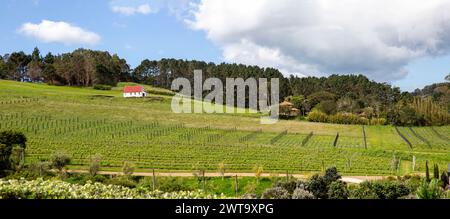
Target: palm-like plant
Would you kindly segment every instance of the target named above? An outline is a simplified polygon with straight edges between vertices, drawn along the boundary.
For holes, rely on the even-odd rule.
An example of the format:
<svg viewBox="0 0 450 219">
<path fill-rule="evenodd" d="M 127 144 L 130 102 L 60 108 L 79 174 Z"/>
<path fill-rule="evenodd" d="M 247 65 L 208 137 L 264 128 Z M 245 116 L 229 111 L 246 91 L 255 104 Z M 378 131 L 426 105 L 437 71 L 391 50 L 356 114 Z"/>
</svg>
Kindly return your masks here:
<svg viewBox="0 0 450 219">
<path fill-rule="evenodd" d="M 442 189 L 439 184 L 440 184 L 440 181 L 437 179 L 432 179 L 430 183 L 428 183 L 426 179 L 423 179 L 422 182 L 417 191 L 417 197 L 420 199 L 438 199 L 443 198 L 444 193 Z"/>
</svg>

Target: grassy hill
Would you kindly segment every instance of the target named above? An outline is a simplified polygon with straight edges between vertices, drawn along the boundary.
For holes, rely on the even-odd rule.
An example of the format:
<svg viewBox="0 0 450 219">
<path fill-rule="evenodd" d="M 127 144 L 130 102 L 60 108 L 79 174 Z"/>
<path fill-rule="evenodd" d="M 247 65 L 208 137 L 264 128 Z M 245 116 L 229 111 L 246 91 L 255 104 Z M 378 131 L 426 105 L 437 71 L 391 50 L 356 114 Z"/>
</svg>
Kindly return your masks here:
<svg viewBox="0 0 450 219">
<path fill-rule="evenodd" d="M 330 166 L 335 166 L 344 173 L 358 175 L 393 174 L 392 161 L 394 156 L 401 158 L 400 173 L 412 172 L 412 160 L 415 155 L 417 163 L 415 171 L 424 171 L 425 161 L 438 164 L 444 169 L 450 160 L 450 127 L 399 127 L 397 131 L 393 126 L 368 126 L 364 127 L 356 125 L 341 125 L 314 123 L 299 121 L 281 121 L 274 125 L 260 125 L 259 114 L 173 114 L 170 107 L 172 91 L 147 87 L 151 94 L 149 98 L 141 99 L 122 99 L 122 84 L 110 91 L 101 91 L 88 88 L 61 87 L 0 80 L 0 130 L 18 130 L 24 132 L 29 140 L 27 147 L 27 162 L 45 160 L 56 151 L 66 151 L 72 158 L 72 168 L 79 168 L 87 164 L 91 155 L 100 154 L 103 158 L 102 165 L 107 169 L 120 169 L 124 161 L 132 162 L 143 171 L 154 168 L 166 171 L 189 171 L 202 168 L 215 172 L 220 162 L 226 163 L 228 171 L 243 172 L 251 172 L 255 165 L 263 166 L 265 172 L 277 172 L 284 173 L 288 170 L 292 173 L 318 171 Z"/>
</svg>

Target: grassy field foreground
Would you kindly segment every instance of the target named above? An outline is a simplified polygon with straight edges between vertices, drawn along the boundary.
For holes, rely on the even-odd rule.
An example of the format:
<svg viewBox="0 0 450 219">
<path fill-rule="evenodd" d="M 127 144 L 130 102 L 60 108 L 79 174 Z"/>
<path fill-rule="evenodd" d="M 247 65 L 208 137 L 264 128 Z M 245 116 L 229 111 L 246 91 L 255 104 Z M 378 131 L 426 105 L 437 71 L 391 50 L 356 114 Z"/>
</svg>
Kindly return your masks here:
<svg viewBox="0 0 450 219">
<path fill-rule="evenodd" d="M 295 173 L 320 171 L 330 166 L 336 166 L 341 172 L 352 175 L 376 175 L 401 174 L 424 171 L 426 160 L 445 169 L 450 160 L 450 127 L 399 127 L 397 131 L 393 126 L 366 126 L 364 135 L 362 126 L 324 124 L 299 121 L 281 121 L 274 125 L 260 125 L 259 114 L 173 114 L 170 109 L 171 93 L 165 90 L 148 87 L 152 94 L 148 99 L 122 99 L 121 85 L 110 91 L 100 91 L 89 88 L 60 87 L 0 80 L 0 130 L 16 130 L 24 132 L 29 140 L 27 146 L 27 162 L 45 160 L 56 151 L 65 151 L 72 157 L 72 167 L 87 165 L 91 156 L 98 154 L 102 156 L 102 166 L 106 169 L 119 170 L 124 161 L 132 162 L 139 168 L 144 170 L 157 169 L 161 171 L 190 171 L 202 169 L 209 171 L 217 171 L 219 163 L 223 163 L 228 172 L 252 172 L 256 166 L 262 167 L 264 172 Z M 400 160 L 398 172 L 393 169 L 393 162 L 396 158 Z M 412 144 L 410 146 L 400 137 L 398 131 Z M 413 156 L 417 165 L 413 167 Z M 339 137 L 334 146 L 337 133 Z"/>
</svg>

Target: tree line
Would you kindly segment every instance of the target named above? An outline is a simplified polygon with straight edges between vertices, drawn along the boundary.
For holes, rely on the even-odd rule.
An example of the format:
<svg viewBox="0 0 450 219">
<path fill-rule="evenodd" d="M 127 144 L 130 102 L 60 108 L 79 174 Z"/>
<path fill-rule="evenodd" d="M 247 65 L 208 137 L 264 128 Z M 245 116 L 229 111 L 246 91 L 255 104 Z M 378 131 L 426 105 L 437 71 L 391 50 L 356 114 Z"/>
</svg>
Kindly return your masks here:
<svg viewBox="0 0 450 219">
<path fill-rule="evenodd" d="M 203 70 L 203 79 L 215 77 L 223 81 L 227 78 L 280 78 L 280 99 L 292 102 L 296 108 L 300 110 L 301 117 L 307 118 L 310 112 L 319 112 L 333 119 L 325 119 L 321 122 L 330 122 L 341 121 L 346 123 L 346 117 L 359 123 L 373 120 L 377 123 L 388 123 L 398 125 L 427 125 L 446 124 L 450 123 L 450 82 L 431 85 L 411 93 L 403 91 L 386 83 L 380 83 L 373 81 L 362 75 L 332 75 L 328 77 L 298 77 L 292 75 L 286 78 L 278 69 L 238 64 L 203 62 L 205 61 L 171 59 L 151 60 L 145 59 L 136 68 L 132 69 L 126 60 L 108 52 L 83 49 L 78 49 L 72 52 L 55 55 L 51 53 L 42 56 L 36 47 L 30 56 L 22 52 L 14 52 L 0 57 L 0 78 L 10 80 L 40 82 L 55 85 L 76 86 L 115 85 L 119 82 L 134 82 L 169 89 L 173 80 L 179 77 L 188 78 L 193 84 L 194 70 L 199 69 Z M 363 120 L 354 117 L 363 117 Z"/>
</svg>

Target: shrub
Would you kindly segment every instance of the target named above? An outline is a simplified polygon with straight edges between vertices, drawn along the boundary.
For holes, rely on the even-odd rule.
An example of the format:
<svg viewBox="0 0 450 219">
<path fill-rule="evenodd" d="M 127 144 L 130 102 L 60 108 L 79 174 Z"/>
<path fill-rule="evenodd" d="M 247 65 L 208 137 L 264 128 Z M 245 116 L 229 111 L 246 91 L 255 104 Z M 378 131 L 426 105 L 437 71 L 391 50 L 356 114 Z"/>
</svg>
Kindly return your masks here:
<svg viewBox="0 0 450 219">
<path fill-rule="evenodd" d="M 312 176 L 308 183 L 308 189 L 315 197 L 320 199 L 324 199 L 328 198 L 328 191 L 327 184 L 322 176 L 320 176 L 317 174 Z"/>
<path fill-rule="evenodd" d="M 61 172 L 65 166 L 69 164 L 71 160 L 69 156 L 69 155 L 64 152 L 55 152 L 51 157 L 51 165 L 52 167 L 57 169 Z"/>
<path fill-rule="evenodd" d="M 279 181 L 276 183 L 275 183 L 274 187 L 279 187 L 284 189 L 288 191 L 288 193 L 292 194 L 294 191 L 298 186 L 298 182 L 295 180 L 291 180 L 286 182 L 280 181 Z"/>
<path fill-rule="evenodd" d="M 328 190 L 328 198 L 331 199 L 347 199 L 349 195 L 349 194 L 346 183 L 345 183 L 341 181 L 335 181 L 331 183 Z"/>
<path fill-rule="evenodd" d="M 333 167 L 326 169 L 324 177 L 325 183 L 328 185 L 337 180 L 341 179 L 341 176 L 338 172 L 336 167 Z"/>
<path fill-rule="evenodd" d="M 180 177 L 160 177 L 162 178 L 158 178 L 157 187 L 158 190 L 166 192 L 189 191 L 194 190 L 191 188 L 189 188 L 185 179 Z M 152 188 L 152 182 L 148 182 L 148 188 Z"/>
<path fill-rule="evenodd" d="M 370 125 L 386 125 L 387 121 L 385 118 L 372 118 L 370 121 Z"/>
<path fill-rule="evenodd" d="M 90 175 L 95 176 L 98 172 L 100 170 L 101 162 L 101 156 L 99 155 L 93 155 L 90 160 L 89 171 Z"/>
<path fill-rule="evenodd" d="M 353 199 L 378 199 L 378 197 L 372 189 L 372 185 L 371 182 L 367 181 L 365 181 L 358 185 L 352 186 L 354 187 L 348 187 L 352 189 L 350 189 L 350 198 Z"/>
<path fill-rule="evenodd" d="M 308 114 L 308 121 L 313 122 L 319 122 L 324 123 L 328 122 L 328 115 L 322 112 L 317 110 L 314 110 Z"/>
<path fill-rule="evenodd" d="M 371 182 L 367 181 L 360 184 L 355 188 L 351 190 L 350 194 L 350 198 L 357 199 L 396 199 L 407 196 L 411 191 L 403 184 L 398 182 L 392 181 L 383 181 Z"/>
<path fill-rule="evenodd" d="M 0 132 L 0 176 L 4 170 L 8 170 L 12 166 L 10 162 L 11 160 L 11 154 L 13 153 L 14 149 L 19 149 L 20 151 L 20 160 L 24 160 L 24 154 L 26 146 L 27 139 L 24 134 L 20 132 L 10 131 L 2 131 L 4 132 Z"/>
<path fill-rule="evenodd" d="M 51 165 L 50 163 L 46 162 L 33 162 L 28 166 L 28 170 L 32 173 L 36 175 L 41 177 L 46 176 L 50 169 Z"/>
<path fill-rule="evenodd" d="M 104 183 L 107 184 L 120 186 L 130 188 L 135 188 L 137 184 L 131 177 L 127 176 L 117 176 L 110 179 L 105 180 Z"/>
<path fill-rule="evenodd" d="M 428 183 L 426 179 L 423 179 L 422 182 L 417 191 L 417 197 L 420 199 L 439 199 L 444 197 L 444 193 L 442 189 L 439 185 L 439 180 L 437 179 L 432 179 L 430 183 Z"/>
<path fill-rule="evenodd" d="M 326 169 L 325 173 L 322 177 L 317 174 L 312 176 L 309 181 L 307 185 L 307 189 L 317 198 L 322 199 L 327 199 L 328 197 L 329 186 L 334 182 L 339 180 L 341 177 L 335 167 L 330 168 Z"/>
<path fill-rule="evenodd" d="M 106 85 L 98 84 L 93 87 L 95 90 L 111 90 L 112 88 L 112 86 L 108 85 Z"/>
<path fill-rule="evenodd" d="M 336 102 L 333 100 L 324 100 L 326 101 L 322 101 L 313 108 L 319 111 L 326 113 L 328 115 L 330 115 L 336 113 L 336 107 L 337 109 Z"/>
<path fill-rule="evenodd" d="M 261 198 L 264 199 L 290 199 L 291 196 L 289 194 L 287 190 L 280 187 L 273 187 L 275 188 L 270 188 L 265 190 Z"/>
<path fill-rule="evenodd" d="M 354 124 L 367 125 L 369 124 L 369 120 L 366 118 L 357 116 L 357 115 L 350 113 L 341 112 L 329 117 L 329 122 L 339 124 Z"/>
<path fill-rule="evenodd" d="M 306 190 L 301 188 L 296 188 L 298 189 L 295 189 L 292 195 L 292 199 L 315 199 L 314 195 L 310 192 Z"/>
</svg>

